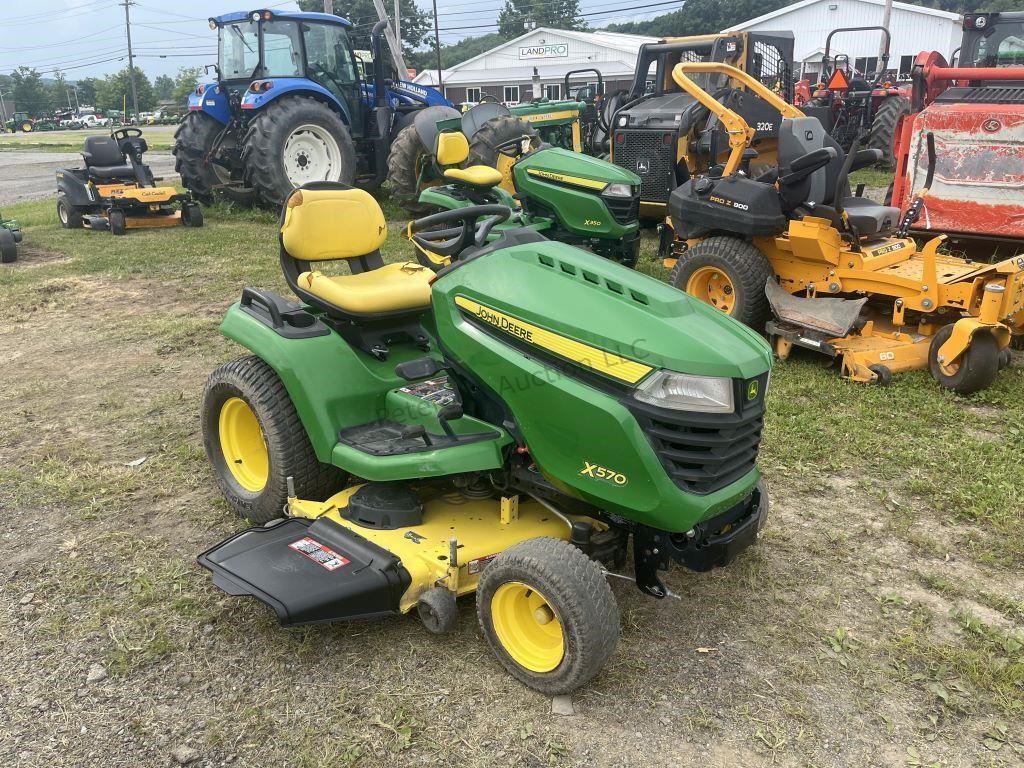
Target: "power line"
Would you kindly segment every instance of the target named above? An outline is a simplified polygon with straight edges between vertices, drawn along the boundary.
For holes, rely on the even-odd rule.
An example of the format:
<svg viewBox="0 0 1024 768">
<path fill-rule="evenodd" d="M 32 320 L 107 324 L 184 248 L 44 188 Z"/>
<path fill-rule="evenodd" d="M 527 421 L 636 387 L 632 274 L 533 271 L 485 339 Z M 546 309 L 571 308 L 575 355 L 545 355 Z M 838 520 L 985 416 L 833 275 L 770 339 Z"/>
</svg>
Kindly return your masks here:
<svg viewBox="0 0 1024 768">
<path fill-rule="evenodd" d="M 634 6 L 609 10 L 584 13 L 578 14 L 576 18 L 586 18 L 603 15 L 616 14 L 626 11 L 645 9 L 646 10 L 659 7 L 680 5 L 679 0 L 666 0 L 665 2 L 646 4 L 647 5 Z M 439 31 L 455 32 L 470 29 L 479 29 L 497 27 L 499 23 L 495 22 L 494 23 L 478 25 L 468 25 L 459 27 L 443 28 Z"/>
<path fill-rule="evenodd" d="M 31 19 L 45 18 L 53 16 L 53 11 L 39 11 L 21 16 L 8 17 L 3 20 L 5 24 Z M 84 10 L 91 7 L 107 4 L 110 0 L 93 0 L 83 5 L 71 7 L 65 10 L 72 11 Z"/>
<path fill-rule="evenodd" d="M 37 45 L 18 47 L 4 48 L 0 48 L 0 53 L 47 49 L 51 47 L 74 43 L 99 35 L 111 30 L 120 28 L 120 24 L 116 24 L 112 26 L 107 27 L 96 32 L 85 35 L 69 40 L 47 43 L 43 45 Z"/>
</svg>

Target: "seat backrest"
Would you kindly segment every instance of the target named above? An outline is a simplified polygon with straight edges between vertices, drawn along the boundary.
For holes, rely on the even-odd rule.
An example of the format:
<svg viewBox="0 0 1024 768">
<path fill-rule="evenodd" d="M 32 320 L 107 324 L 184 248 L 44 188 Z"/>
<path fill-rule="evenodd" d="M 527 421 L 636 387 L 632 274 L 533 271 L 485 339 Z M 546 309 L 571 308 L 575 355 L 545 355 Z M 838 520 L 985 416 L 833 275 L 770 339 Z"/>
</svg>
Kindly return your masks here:
<svg viewBox="0 0 1024 768">
<path fill-rule="evenodd" d="M 126 163 L 125 157 L 116 141 L 110 137 L 100 136 L 92 136 L 85 139 L 83 155 L 87 166 L 120 166 Z"/>
<path fill-rule="evenodd" d="M 295 189 L 286 201 L 281 233 L 283 248 L 292 258 L 305 262 L 355 259 L 376 252 L 387 238 L 387 223 L 378 202 L 366 191 L 358 189 Z"/>
<path fill-rule="evenodd" d="M 469 158 L 469 143 L 465 135 L 458 131 L 439 132 L 436 139 L 435 156 L 438 165 L 443 166 L 457 165 Z"/>
<path fill-rule="evenodd" d="M 781 120 L 778 149 L 778 163 L 781 175 L 785 175 L 789 170 L 791 163 L 799 157 L 825 146 L 825 129 L 815 117 L 786 118 Z M 809 188 L 805 198 L 805 202 L 823 203 L 826 196 L 826 186 L 827 176 L 826 169 L 822 168 L 809 176 Z"/>
</svg>

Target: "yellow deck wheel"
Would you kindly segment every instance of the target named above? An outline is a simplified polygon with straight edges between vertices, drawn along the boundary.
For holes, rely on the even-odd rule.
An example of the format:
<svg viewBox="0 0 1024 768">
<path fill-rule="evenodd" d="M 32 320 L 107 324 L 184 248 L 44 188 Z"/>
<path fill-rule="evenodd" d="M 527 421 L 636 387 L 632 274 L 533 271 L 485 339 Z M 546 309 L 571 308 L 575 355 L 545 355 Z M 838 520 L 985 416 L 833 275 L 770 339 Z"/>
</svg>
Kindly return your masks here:
<svg viewBox="0 0 1024 768">
<path fill-rule="evenodd" d="M 523 582 L 506 582 L 496 590 L 492 599 L 491 613 L 494 629 L 503 647 L 515 662 L 531 672 L 542 673 L 553 671 L 561 662 L 565 653 L 565 645 L 561 623 L 553 608 L 542 594 Z"/>
<path fill-rule="evenodd" d="M 708 304 L 728 314 L 732 314 L 736 304 L 736 289 L 730 277 L 722 270 L 713 266 L 705 266 L 695 270 L 686 283 L 685 291 Z"/>
<path fill-rule="evenodd" d="M 269 459 L 267 447 L 257 417 L 247 402 L 239 397 L 231 397 L 223 403 L 219 416 L 219 438 L 226 465 L 237 483 L 249 492 L 260 492 L 266 485 L 269 474 Z"/>
</svg>

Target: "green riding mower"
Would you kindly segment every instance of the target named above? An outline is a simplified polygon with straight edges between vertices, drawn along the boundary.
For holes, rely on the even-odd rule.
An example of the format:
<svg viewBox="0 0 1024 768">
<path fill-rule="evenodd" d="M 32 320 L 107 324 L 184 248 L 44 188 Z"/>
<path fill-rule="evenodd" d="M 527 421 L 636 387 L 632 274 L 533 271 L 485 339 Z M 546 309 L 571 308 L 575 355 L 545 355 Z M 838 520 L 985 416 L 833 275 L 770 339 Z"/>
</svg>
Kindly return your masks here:
<svg viewBox="0 0 1024 768">
<path fill-rule="evenodd" d="M 526 227 L 545 234 L 548 238 L 584 247 L 629 267 L 635 266 L 640 247 L 639 212 L 640 179 L 636 174 L 600 159 L 545 145 L 533 149 L 529 136 L 512 137 L 498 149 L 510 162 L 508 173 L 511 179 L 512 193 L 505 188 L 502 171 L 485 165 L 462 167 L 469 158 L 469 144 L 457 121 L 443 121 L 435 135 L 432 156 L 447 184 L 424 188 L 418 199 L 421 208 L 448 210 L 495 203 L 507 206 L 515 211 L 511 218 L 490 230 L 490 240 L 498 240 L 506 230 Z M 444 266 L 450 260 L 418 247 L 421 262 L 433 268 Z"/>
<path fill-rule="evenodd" d="M 597 675 L 618 642 L 619 613 L 606 577 L 624 562 L 631 537 L 636 585 L 649 596 L 667 595 L 658 573 L 674 561 L 699 572 L 726 564 L 755 540 L 768 515 L 767 493 L 756 465 L 772 351 L 754 331 L 680 291 L 600 257 L 520 227 L 489 243 L 488 232 L 512 215 L 508 207 L 490 204 L 444 211 L 430 225 L 413 221 L 411 234 L 430 249 L 451 254 L 452 263 L 437 273 L 412 261 L 384 264 L 380 252 L 389 231 L 380 206 L 366 193 L 329 181 L 299 187 L 285 202 L 279 236 L 283 275 L 300 302 L 248 287 L 222 321 L 221 332 L 251 353 L 219 367 L 206 382 L 201 416 L 205 447 L 219 485 L 233 510 L 255 524 L 199 555 L 217 585 L 231 595 L 254 596 L 272 608 L 283 625 L 363 619 L 416 612 L 430 632 L 450 631 L 458 620 L 456 597 L 474 593 L 483 633 L 505 669 L 532 688 L 552 694 L 572 691 Z M 348 274 L 331 268 L 347 261 Z"/>
<path fill-rule="evenodd" d="M 17 246 L 22 240 L 22 231 L 18 222 L 13 219 L 5 219 L 0 213 L 0 263 L 11 263 L 17 260 Z"/>
</svg>

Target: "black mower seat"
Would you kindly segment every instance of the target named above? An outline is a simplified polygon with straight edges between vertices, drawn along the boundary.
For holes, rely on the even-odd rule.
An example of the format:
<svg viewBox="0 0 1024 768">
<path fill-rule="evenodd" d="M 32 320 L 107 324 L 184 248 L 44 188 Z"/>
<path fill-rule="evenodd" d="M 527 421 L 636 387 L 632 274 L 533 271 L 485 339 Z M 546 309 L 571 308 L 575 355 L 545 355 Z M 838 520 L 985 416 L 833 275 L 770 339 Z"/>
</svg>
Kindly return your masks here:
<svg viewBox="0 0 1024 768">
<path fill-rule="evenodd" d="M 373 317 L 403 313 L 418 313 L 430 306 L 432 270 L 413 262 L 384 264 L 378 250 L 387 238 L 387 225 L 383 212 L 374 198 L 363 190 L 336 187 L 319 189 L 304 188 L 293 191 L 287 200 L 281 230 L 282 264 L 286 279 L 299 296 L 331 313 L 347 317 Z M 347 260 L 352 273 L 345 275 L 326 275 L 313 267 L 313 262 Z"/>
<path fill-rule="evenodd" d="M 868 238 L 886 235 L 893 231 L 898 224 L 901 212 L 899 208 L 877 204 L 867 198 L 851 196 L 842 198 L 842 206 L 859 236 Z"/>
<path fill-rule="evenodd" d="M 86 138 L 82 154 L 91 177 L 107 179 L 116 179 L 124 177 L 134 178 L 135 172 L 132 166 L 128 163 L 117 142 L 110 137 L 95 136 Z"/>
</svg>

